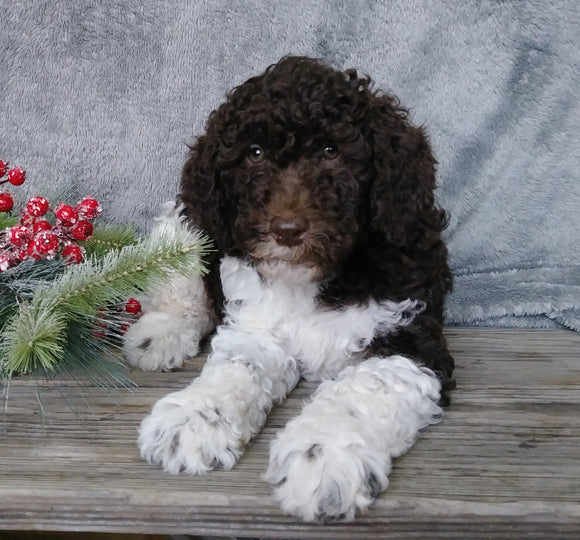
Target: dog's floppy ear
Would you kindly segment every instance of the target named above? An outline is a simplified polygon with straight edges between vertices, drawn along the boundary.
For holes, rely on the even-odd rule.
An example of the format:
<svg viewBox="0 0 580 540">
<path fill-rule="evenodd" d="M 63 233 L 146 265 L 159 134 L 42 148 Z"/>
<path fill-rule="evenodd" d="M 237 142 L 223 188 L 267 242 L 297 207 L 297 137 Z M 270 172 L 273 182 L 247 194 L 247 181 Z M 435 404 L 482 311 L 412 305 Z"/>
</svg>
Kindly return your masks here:
<svg viewBox="0 0 580 540">
<path fill-rule="evenodd" d="M 387 95 L 373 96 L 369 113 L 369 128 L 368 139 L 371 145 L 372 157 L 372 165 L 374 169 L 370 195 L 370 230 L 374 237 L 379 236 L 390 245 L 400 247 L 413 243 L 424 241 L 429 232 L 434 232 L 436 237 L 446 225 L 445 212 L 435 207 L 434 198 L 436 161 L 433 157 L 428 140 L 422 128 L 413 127 L 408 123 L 406 111 L 399 107 L 396 99 Z"/>
<path fill-rule="evenodd" d="M 193 224 L 209 234 L 219 251 L 223 253 L 228 251 L 232 245 L 232 241 L 228 219 L 228 209 L 224 192 L 219 180 L 219 171 L 216 163 L 220 139 L 212 127 L 210 118 L 207 133 L 199 137 L 193 146 L 191 146 L 188 158 L 183 168 L 181 180 L 181 188 L 179 199 L 185 206 L 185 212 Z"/>
</svg>

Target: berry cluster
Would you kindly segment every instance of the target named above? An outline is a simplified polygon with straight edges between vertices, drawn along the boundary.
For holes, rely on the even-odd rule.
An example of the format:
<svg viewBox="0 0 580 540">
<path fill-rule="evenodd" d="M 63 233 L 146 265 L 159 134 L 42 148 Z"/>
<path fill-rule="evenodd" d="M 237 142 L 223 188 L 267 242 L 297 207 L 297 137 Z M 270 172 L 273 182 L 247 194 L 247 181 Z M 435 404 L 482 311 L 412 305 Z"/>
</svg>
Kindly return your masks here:
<svg viewBox="0 0 580 540">
<path fill-rule="evenodd" d="M 99 216 L 103 210 L 95 199 L 88 197 L 73 206 L 60 203 L 52 210 L 48 200 L 38 195 L 30 199 L 22 210 L 17 224 L 0 231 L 0 273 L 24 260 L 31 259 L 36 260 L 60 257 L 71 263 L 81 263 L 84 256 L 84 250 L 78 243 L 89 239 L 94 231 L 91 220 Z M 25 171 L 20 167 L 9 169 L 7 162 L 0 160 L 0 186 L 7 183 L 17 187 L 25 182 Z M 11 212 L 14 207 L 14 201 L 9 191 L 0 192 L 0 212 Z"/>
</svg>

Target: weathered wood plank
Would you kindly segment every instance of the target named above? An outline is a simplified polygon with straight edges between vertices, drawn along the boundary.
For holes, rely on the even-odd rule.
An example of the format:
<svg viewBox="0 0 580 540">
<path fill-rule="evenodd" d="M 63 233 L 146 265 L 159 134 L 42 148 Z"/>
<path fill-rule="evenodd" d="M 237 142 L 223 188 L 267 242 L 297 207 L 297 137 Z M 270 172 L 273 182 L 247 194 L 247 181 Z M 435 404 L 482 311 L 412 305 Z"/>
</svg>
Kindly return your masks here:
<svg viewBox="0 0 580 540">
<path fill-rule="evenodd" d="M 282 515 L 270 498 L 270 489 L 261 477 L 266 465 L 269 440 L 297 412 L 314 387 L 305 383 L 299 386 L 284 405 L 275 408 L 261 436 L 252 444 L 238 466 L 231 471 L 215 471 L 204 477 L 170 476 L 140 460 L 135 442 L 138 425 L 155 400 L 169 391 L 185 386 L 200 368 L 202 359 L 192 360 L 187 371 L 165 374 L 133 373 L 140 389 L 116 392 L 114 399 L 87 385 L 85 403 L 72 384 L 26 380 L 13 380 L 8 405 L 0 421 L 0 529 L 105 531 L 147 533 L 176 533 L 294 538 L 461 538 L 472 535 L 494 538 L 550 535 L 574 538 L 580 534 L 580 336 L 563 331 L 466 329 L 449 329 L 448 336 L 457 361 L 458 388 L 442 423 L 425 431 L 411 452 L 396 461 L 389 489 L 367 513 L 351 524 L 309 526 Z M 65 405 L 61 393 L 74 403 L 76 415 Z M 45 410 L 41 416 L 37 393 Z"/>
</svg>

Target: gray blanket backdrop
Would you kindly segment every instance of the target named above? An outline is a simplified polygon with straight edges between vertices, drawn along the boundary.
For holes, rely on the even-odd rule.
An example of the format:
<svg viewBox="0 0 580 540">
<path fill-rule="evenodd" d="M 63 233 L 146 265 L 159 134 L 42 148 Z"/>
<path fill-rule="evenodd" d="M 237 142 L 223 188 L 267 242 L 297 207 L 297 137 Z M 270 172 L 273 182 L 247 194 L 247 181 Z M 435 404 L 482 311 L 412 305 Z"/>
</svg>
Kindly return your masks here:
<svg viewBox="0 0 580 540">
<path fill-rule="evenodd" d="M 0 0 L 0 157 L 28 169 L 26 188 L 12 190 L 23 199 L 25 195 L 72 192 L 95 195 L 102 201 L 108 221 L 132 222 L 145 232 L 160 203 L 175 196 L 186 146 L 203 128 L 205 118 L 229 89 L 290 52 L 324 58 L 341 68 L 356 67 L 373 77 L 381 88 L 396 93 L 410 110 L 414 122 L 427 125 L 439 163 L 439 199 L 452 215 L 446 236 L 457 284 L 447 306 L 448 324 L 527 326 L 563 326 L 580 331 L 580 189 L 579 166 L 580 132 L 579 79 L 580 7 L 578 0 L 465 1 L 457 0 L 215 0 L 167 1 L 144 0 Z"/>
</svg>

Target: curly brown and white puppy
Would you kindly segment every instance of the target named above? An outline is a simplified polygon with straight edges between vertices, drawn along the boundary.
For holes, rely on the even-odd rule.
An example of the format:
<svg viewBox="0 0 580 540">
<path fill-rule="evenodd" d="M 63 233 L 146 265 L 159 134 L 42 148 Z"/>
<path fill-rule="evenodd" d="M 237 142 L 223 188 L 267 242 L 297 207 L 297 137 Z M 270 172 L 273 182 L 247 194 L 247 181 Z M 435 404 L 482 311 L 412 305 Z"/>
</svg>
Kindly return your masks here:
<svg viewBox="0 0 580 540">
<path fill-rule="evenodd" d="M 411 125 L 395 97 L 373 90 L 369 79 L 352 70 L 339 72 L 319 61 L 301 57 L 287 57 L 233 90 L 208 120 L 206 132 L 196 140 L 184 168 L 179 207 L 194 225 L 209 233 L 218 249 L 210 258 L 211 273 L 202 281 L 180 278 L 151 299 L 149 312 L 128 332 L 125 347 L 130 363 L 148 369 L 170 369 L 197 352 L 199 341 L 218 325 L 206 366 L 189 387 L 161 399 L 142 423 L 139 440 L 142 456 L 170 472 L 204 473 L 216 467 L 233 467 L 249 440 L 259 432 L 273 403 L 282 400 L 301 377 L 322 382 L 299 416 L 290 421 L 272 444 L 267 476 L 283 509 L 306 520 L 352 519 L 357 510 L 364 510 L 387 485 L 392 458 L 408 451 L 421 428 L 438 421 L 452 385 L 453 362 L 442 333 L 442 306 L 452 281 L 441 233 L 446 223 L 445 213 L 434 204 L 435 161 L 423 129 Z M 179 219 L 169 211 L 163 219 Z"/>
</svg>

